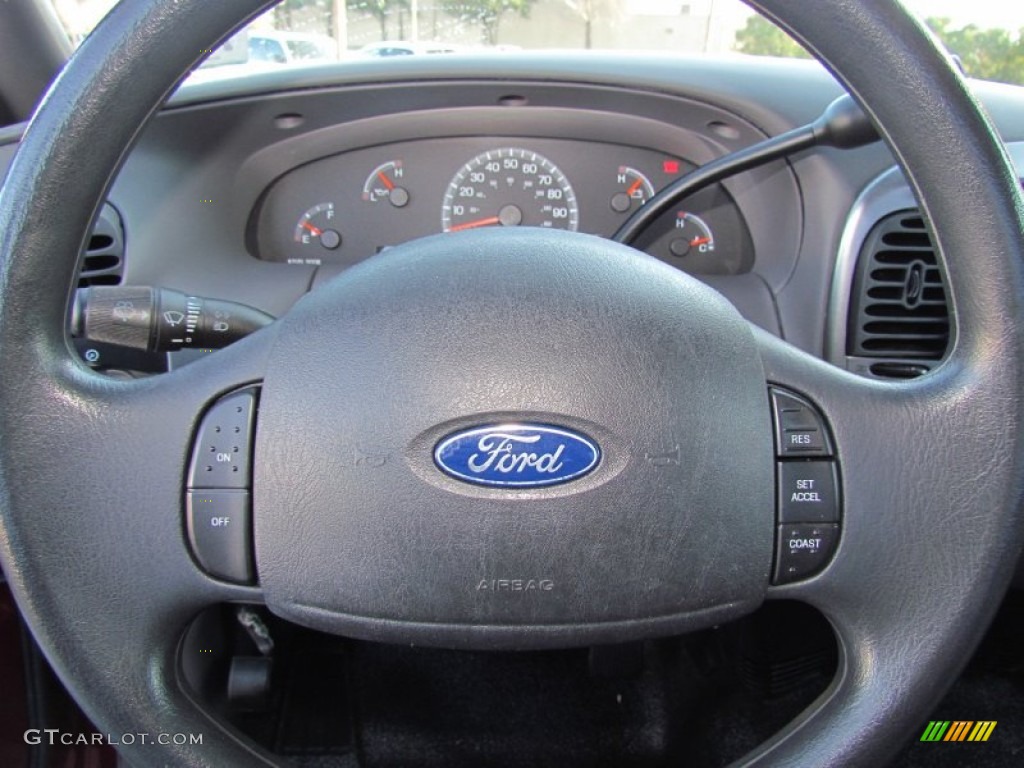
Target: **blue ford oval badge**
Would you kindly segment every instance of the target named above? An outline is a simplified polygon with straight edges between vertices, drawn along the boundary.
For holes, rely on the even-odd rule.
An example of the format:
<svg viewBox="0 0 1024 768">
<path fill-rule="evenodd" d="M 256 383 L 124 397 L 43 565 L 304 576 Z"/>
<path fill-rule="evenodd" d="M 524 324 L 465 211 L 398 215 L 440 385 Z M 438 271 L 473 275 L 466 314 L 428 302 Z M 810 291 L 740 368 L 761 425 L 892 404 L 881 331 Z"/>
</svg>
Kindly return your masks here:
<svg viewBox="0 0 1024 768">
<path fill-rule="evenodd" d="M 595 468 L 600 459 L 600 450 L 596 443 L 583 435 L 564 428 L 528 423 L 518 423 L 476 427 L 449 435 L 438 443 L 434 451 L 435 464 L 446 474 L 469 483 L 497 487 L 539 487 L 555 485 L 582 477 Z"/>
</svg>

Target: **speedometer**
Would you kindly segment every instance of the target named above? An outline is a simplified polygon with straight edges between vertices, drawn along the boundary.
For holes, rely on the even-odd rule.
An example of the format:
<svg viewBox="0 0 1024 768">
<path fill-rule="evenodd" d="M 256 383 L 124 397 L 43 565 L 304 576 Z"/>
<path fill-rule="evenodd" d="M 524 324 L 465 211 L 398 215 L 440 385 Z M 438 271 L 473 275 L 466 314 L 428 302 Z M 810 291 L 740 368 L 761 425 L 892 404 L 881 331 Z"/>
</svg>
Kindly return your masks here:
<svg viewBox="0 0 1024 768">
<path fill-rule="evenodd" d="M 579 210 L 575 194 L 567 178 L 550 160 L 535 152 L 520 148 L 500 148 L 481 153 L 459 169 L 449 184 L 443 200 L 442 215 L 442 228 L 445 233 L 491 226 L 531 226 L 577 231 L 579 224 Z"/>
</svg>

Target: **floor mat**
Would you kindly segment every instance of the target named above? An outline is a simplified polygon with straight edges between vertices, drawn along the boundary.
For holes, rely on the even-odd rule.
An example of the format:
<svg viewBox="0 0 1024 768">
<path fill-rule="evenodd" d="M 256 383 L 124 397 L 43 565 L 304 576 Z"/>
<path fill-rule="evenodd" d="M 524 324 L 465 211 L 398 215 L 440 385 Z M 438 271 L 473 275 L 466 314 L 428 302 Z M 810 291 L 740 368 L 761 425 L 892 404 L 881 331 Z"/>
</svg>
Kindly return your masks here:
<svg viewBox="0 0 1024 768">
<path fill-rule="evenodd" d="M 636 679 L 596 679 L 588 674 L 587 652 L 575 651 L 494 655 L 359 645 L 353 663 L 359 708 L 361 758 L 365 767 L 415 765 L 423 768 L 465 766 L 622 766 L 659 766 L 673 751 L 667 740 L 678 715 L 670 689 L 671 672 L 665 669 L 662 660 L 649 654 L 645 672 Z"/>
</svg>

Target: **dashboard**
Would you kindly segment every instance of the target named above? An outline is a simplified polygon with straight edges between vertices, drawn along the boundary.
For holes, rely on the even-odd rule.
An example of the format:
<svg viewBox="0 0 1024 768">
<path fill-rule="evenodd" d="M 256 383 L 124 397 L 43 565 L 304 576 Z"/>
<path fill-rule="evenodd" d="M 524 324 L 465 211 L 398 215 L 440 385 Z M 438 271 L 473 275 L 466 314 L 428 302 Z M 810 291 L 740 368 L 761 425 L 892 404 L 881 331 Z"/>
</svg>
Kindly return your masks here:
<svg viewBox="0 0 1024 768">
<path fill-rule="evenodd" d="M 341 65 L 257 72 L 241 78 L 185 84 L 147 127 L 114 181 L 84 260 L 105 264 L 96 281 L 155 286 L 250 305 L 277 318 L 311 290 L 392 246 L 429 236 L 450 237 L 481 227 L 537 226 L 611 237 L 655 192 L 696 167 L 813 121 L 843 90 L 816 61 L 535 52 L 345 62 Z M 916 215 L 916 203 L 883 142 L 853 150 L 811 149 L 738 174 L 685 199 L 651 223 L 632 245 L 718 289 L 750 321 L 802 349 L 865 374 L 875 362 L 850 353 L 848 331 L 859 306 L 857 264 L 866 242 L 885 239 L 875 228 L 896 211 Z M 1024 102 L 1020 89 L 988 83 L 973 83 L 1008 143 L 1024 141 Z M 20 131 L 17 127 L 0 134 L 0 166 L 14 153 Z M 938 270 L 923 251 L 921 273 L 941 281 Z"/>
</svg>

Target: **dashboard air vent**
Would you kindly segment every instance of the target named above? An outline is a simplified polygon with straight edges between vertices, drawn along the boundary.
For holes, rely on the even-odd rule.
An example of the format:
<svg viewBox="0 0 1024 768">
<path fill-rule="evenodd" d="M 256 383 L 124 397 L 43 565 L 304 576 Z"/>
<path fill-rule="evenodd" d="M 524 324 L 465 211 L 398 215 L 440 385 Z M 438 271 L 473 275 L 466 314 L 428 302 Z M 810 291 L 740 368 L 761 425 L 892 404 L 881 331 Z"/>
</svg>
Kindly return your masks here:
<svg viewBox="0 0 1024 768">
<path fill-rule="evenodd" d="M 907 210 L 890 215 L 878 222 L 865 240 L 856 269 L 850 307 L 847 354 L 863 359 L 884 361 L 870 367 L 874 374 L 889 377 L 893 359 L 919 363 L 900 367 L 900 377 L 922 373 L 929 369 L 919 361 L 937 361 L 945 355 L 949 338 L 949 318 L 943 278 L 927 228 L 918 210 Z"/>
<path fill-rule="evenodd" d="M 119 213 L 109 204 L 104 204 L 91 234 L 82 261 L 78 284 L 80 288 L 95 285 L 117 285 L 121 282 L 124 266 L 124 234 L 122 222 Z"/>
</svg>

